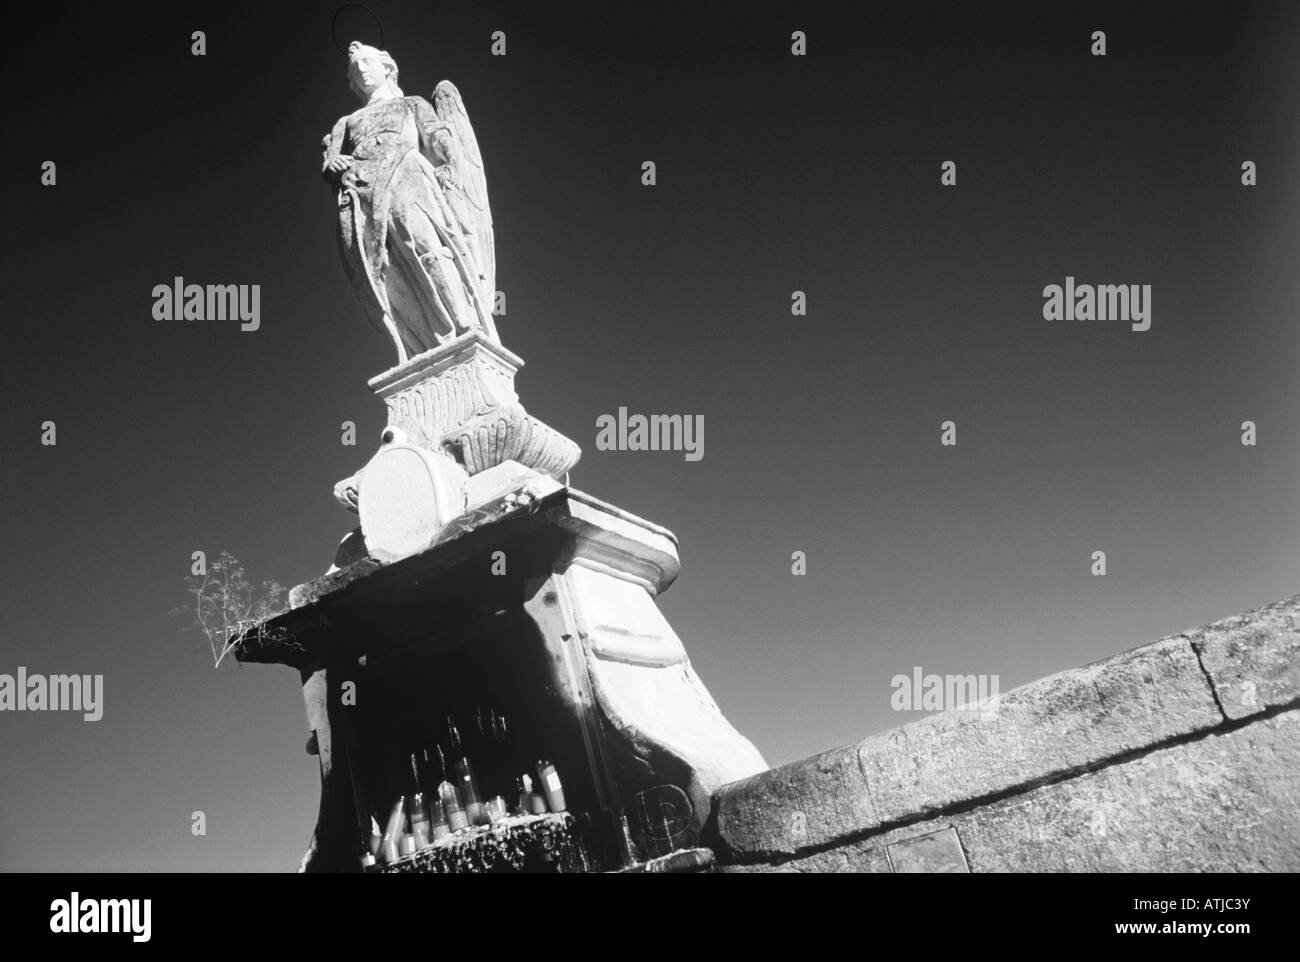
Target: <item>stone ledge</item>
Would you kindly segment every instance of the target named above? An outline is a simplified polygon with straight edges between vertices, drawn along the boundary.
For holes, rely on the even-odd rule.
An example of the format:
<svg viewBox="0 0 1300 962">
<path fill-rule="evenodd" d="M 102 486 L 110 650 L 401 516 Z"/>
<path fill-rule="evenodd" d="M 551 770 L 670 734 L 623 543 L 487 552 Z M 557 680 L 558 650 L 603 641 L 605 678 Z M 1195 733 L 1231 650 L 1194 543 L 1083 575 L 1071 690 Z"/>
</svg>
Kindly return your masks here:
<svg viewBox="0 0 1300 962">
<path fill-rule="evenodd" d="M 1053 675 L 1004 694 L 996 714 L 951 710 L 723 787 L 715 795 L 711 842 L 724 862 L 760 861 L 811 853 L 900 825 L 1046 783 L 1221 726 L 1244 711 L 1225 698 L 1225 692 L 1242 692 L 1242 681 L 1254 681 L 1258 706 L 1243 706 L 1258 712 L 1296 699 L 1300 642 L 1296 598 L 1194 631 L 1178 634 L 1087 666 Z"/>
<path fill-rule="evenodd" d="M 890 873 L 888 851 L 940 830 L 954 831 L 972 872 L 1292 872 L 1300 870 L 1300 768 L 1300 711 L 1292 710 L 1153 751 L 1149 754 L 960 812 L 912 824 L 805 856 L 774 863 L 719 866 L 721 872 L 799 873 L 848 872 Z"/>
<path fill-rule="evenodd" d="M 448 523 L 428 549 L 385 565 L 369 557 L 298 586 L 290 591 L 289 608 L 249 628 L 234 651 L 239 662 L 286 664 L 300 669 L 400 644 L 413 632 L 427 636 L 471 613 L 491 613 L 522 603 L 529 585 L 574 563 L 596 566 L 601 571 L 637 585 L 655 596 L 667 589 L 680 570 L 675 539 L 667 530 L 541 477 L 537 495 L 523 502 L 509 490 Z M 505 550 L 511 557 L 509 577 L 483 578 L 492 551 Z"/>
</svg>

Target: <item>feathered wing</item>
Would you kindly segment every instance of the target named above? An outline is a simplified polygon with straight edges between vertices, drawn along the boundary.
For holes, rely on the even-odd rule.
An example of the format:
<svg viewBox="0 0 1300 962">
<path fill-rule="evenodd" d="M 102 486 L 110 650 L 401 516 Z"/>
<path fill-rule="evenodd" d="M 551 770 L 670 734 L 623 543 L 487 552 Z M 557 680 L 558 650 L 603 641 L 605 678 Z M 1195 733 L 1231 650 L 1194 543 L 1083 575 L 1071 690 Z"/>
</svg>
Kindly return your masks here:
<svg viewBox="0 0 1300 962">
<path fill-rule="evenodd" d="M 450 81 L 444 80 L 437 85 L 432 97 L 434 109 L 440 121 L 446 125 L 450 135 L 447 142 L 449 162 L 455 185 L 452 191 L 458 200 L 458 216 L 467 221 L 464 225 L 470 232 L 469 241 L 482 276 L 482 291 L 487 303 L 483 305 L 489 320 L 495 293 L 495 259 L 493 229 L 482 157 L 469 117 L 457 88 Z"/>
</svg>

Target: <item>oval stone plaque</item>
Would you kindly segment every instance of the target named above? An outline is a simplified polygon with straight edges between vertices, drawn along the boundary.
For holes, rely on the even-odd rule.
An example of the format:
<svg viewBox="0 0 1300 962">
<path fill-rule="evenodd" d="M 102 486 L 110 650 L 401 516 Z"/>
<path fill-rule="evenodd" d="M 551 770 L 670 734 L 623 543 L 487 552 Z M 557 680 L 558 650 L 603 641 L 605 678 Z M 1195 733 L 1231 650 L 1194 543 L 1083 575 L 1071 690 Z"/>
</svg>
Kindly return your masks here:
<svg viewBox="0 0 1300 962">
<path fill-rule="evenodd" d="M 365 542 L 371 556 L 382 562 L 392 562 L 419 552 L 430 546 L 445 525 L 466 510 L 466 472 L 450 458 L 413 445 L 400 443 L 387 445 L 365 466 L 358 491 L 358 508 Z"/>
</svg>

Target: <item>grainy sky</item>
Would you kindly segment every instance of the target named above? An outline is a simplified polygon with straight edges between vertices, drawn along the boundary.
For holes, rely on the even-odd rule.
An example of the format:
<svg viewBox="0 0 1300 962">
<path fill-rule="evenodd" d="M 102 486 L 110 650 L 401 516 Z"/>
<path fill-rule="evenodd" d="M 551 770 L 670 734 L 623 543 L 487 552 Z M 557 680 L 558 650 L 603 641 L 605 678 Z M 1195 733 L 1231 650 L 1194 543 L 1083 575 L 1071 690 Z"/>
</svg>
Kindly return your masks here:
<svg viewBox="0 0 1300 962">
<path fill-rule="evenodd" d="M 639 4 L 620 17 L 593 5 L 376 3 L 406 93 L 427 95 L 444 76 L 460 86 L 484 155 L 495 218 L 503 342 L 527 361 L 516 384 L 528 409 L 584 446 L 574 485 L 677 532 L 684 573 L 661 603 L 723 711 L 776 764 L 914 719 L 890 709 L 890 678 L 913 671 L 998 674 L 1005 689 L 1300 590 L 1297 162 L 1300 14 L 1294 4 L 938 5 L 862 5 L 850 21 L 815 6 Z M 89 724 L 73 713 L 0 714 L 0 868 L 15 870 L 292 870 L 309 839 L 319 794 L 296 671 L 264 665 L 213 671 L 209 654 L 172 619 L 193 550 L 234 552 L 253 576 L 295 584 L 322 572 L 352 521 L 329 492 L 372 454 L 385 413 L 364 382 L 393 362 L 387 341 L 363 323 L 335 253 L 332 193 L 318 177 L 320 137 L 354 105 L 329 25 L 337 3 L 217 3 L 143 7 L 39 5 L 5 33 L 8 217 L 0 482 L 4 490 L 0 672 L 103 673 L 104 719 Z M 261 284 L 261 330 L 242 334 L 234 322 L 154 322 L 151 289 L 179 274 L 191 282 Z M 1152 285 L 1152 327 L 1042 320 L 1043 286 L 1078 281 Z M 596 451 L 596 417 L 618 411 L 704 415 L 705 456 Z M 957 422 L 958 446 L 940 447 L 940 422 Z M 808 33 L 808 56 L 789 55 L 792 30 Z M 1092 30 L 1107 31 L 1107 57 L 1089 55 Z M 939 186 L 942 161 L 958 163 L 957 187 Z M 340 445 L 341 421 L 359 425 L 359 446 Z M 1242 161 L 1257 162 L 1259 186 L 1240 185 Z M 507 56 L 489 56 L 494 29 L 507 31 Z M 190 55 L 191 31 L 207 31 L 207 56 Z M 791 291 L 807 292 L 808 316 L 791 316 Z M 57 162 L 57 187 L 40 186 L 43 161 Z M 42 421 L 57 422 L 57 446 L 40 445 Z M 1258 446 L 1238 441 L 1246 419 L 1258 423 Z M 1094 550 L 1107 552 L 1107 576 L 1089 574 Z M 807 576 L 790 574 L 793 550 L 807 552 Z M 657 163 L 658 185 L 640 185 L 644 160 Z M 207 836 L 190 834 L 194 810 L 207 813 Z"/>
</svg>

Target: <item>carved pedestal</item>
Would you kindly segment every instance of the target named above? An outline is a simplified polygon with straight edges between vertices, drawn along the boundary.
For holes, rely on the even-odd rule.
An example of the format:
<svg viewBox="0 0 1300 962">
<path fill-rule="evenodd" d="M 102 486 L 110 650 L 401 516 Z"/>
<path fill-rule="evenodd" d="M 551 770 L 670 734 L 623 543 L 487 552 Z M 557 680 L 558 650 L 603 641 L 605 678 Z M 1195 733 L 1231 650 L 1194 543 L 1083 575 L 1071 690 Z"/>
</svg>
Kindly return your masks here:
<svg viewBox="0 0 1300 962">
<path fill-rule="evenodd" d="M 388 404 L 388 425 L 400 428 L 451 454 L 471 476 L 511 459 L 551 477 L 562 478 L 578 461 L 581 451 L 575 443 L 526 412 L 514 391 L 514 375 L 523 362 L 518 356 L 476 331 L 470 331 L 439 347 L 411 359 L 370 380 L 369 385 Z"/>
</svg>

